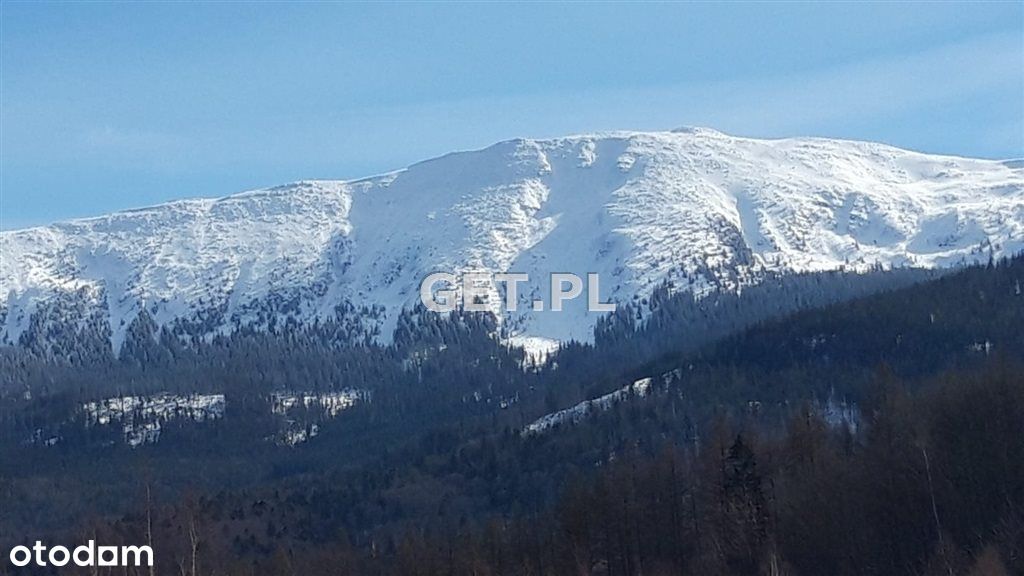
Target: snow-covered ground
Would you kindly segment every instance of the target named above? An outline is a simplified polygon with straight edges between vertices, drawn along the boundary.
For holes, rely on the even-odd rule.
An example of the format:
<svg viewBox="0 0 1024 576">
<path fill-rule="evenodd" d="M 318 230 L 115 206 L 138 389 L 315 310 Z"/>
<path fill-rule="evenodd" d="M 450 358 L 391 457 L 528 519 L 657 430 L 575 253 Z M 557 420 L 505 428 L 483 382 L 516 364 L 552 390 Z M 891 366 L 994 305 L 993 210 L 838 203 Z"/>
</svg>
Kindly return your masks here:
<svg viewBox="0 0 1024 576">
<path fill-rule="evenodd" d="M 334 417 L 343 411 L 362 401 L 367 401 L 370 397 L 370 390 L 346 389 L 339 391 L 320 393 L 307 393 L 285 392 L 274 394 L 271 399 L 271 409 L 274 414 L 283 415 L 293 408 L 300 406 L 306 409 L 320 409 L 329 417 Z"/>
<path fill-rule="evenodd" d="M 164 393 L 151 396 L 126 396 L 114 397 L 82 405 L 86 426 L 103 426 L 117 424 L 122 426 L 125 443 L 133 447 L 158 442 L 162 428 L 162 423 L 178 418 L 198 422 L 222 418 L 225 410 L 225 396 L 221 394 L 203 394 L 177 395 Z"/>
<path fill-rule="evenodd" d="M 343 390 L 320 393 L 308 392 L 302 393 L 289 391 L 273 394 L 270 399 L 272 413 L 283 418 L 281 431 L 276 435 L 268 439 L 284 446 L 295 446 L 319 435 L 320 427 L 319 423 L 288 417 L 293 409 L 300 408 L 308 410 L 321 411 L 325 418 L 332 419 L 336 417 L 342 412 L 361 402 L 371 401 L 371 392 L 367 390 L 349 388 Z"/>
<path fill-rule="evenodd" d="M 124 442 L 132 447 L 159 442 L 164 423 L 178 419 L 189 422 L 201 422 L 224 418 L 227 398 L 222 394 L 192 394 L 186 395 L 160 393 L 146 396 L 118 396 L 82 404 L 79 409 L 85 427 L 119 426 L 123 435 Z M 302 415 L 292 412 L 296 407 L 318 412 L 325 418 L 331 419 L 359 403 L 371 401 L 371 391 L 359 389 L 346 389 L 321 393 L 284 391 L 273 394 L 268 398 L 270 412 L 282 418 L 282 428 L 279 434 L 269 439 L 284 445 L 293 446 L 316 436 L 320 432 L 318 423 L 299 421 Z M 28 443 L 49 446 L 60 443 L 61 437 L 47 434 L 40 428 L 28 439 Z"/>
<path fill-rule="evenodd" d="M 527 435 L 543 433 L 561 425 L 575 424 L 592 414 L 608 410 L 616 404 L 625 401 L 634 396 L 644 397 L 649 393 L 652 379 L 649 377 L 638 380 L 634 383 L 594 399 L 586 400 L 568 408 L 545 415 L 524 427 L 522 434 Z"/>
<path fill-rule="evenodd" d="M 388 341 L 400 310 L 418 302 L 420 281 L 430 272 L 508 271 L 530 273 L 531 281 L 519 287 L 519 311 L 500 315 L 508 335 L 543 352 L 568 339 L 590 341 L 597 314 L 587 312 L 584 298 L 569 303 L 563 312 L 533 312 L 531 301 L 549 293 L 548 278 L 551 272 L 599 273 L 602 301 L 626 302 L 644 297 L 665 280 L 693 292 L 756 281 L 759 269 L 795 271 L 882 266 L 949 266 L 1024 251 L 1024 170 L 1019 163 L 922 154 L 873 143 L 807 138 L 756 140 L 698 128 L 670 132 L 593 134 L 546 140 L 513 139 L 482 150 L 454 153 L 389 174 L 357 181 L 309 181 L 210 200 L 190 200 L 0 234 L 0 338 L 15 343 L 40 304 L 71 293 L 95 307 L 105 303 L 115 346 L 119 346 L 132 319 L 145 307 L 161 325 L 179 319 L 213 318 L 203 330 L 225 332 L 242 323 L 267 323 L 267 314 L 304 320 L 334 315 L 337 305 L 381 306 L 385 314 L 361 319 Z M 488 303 L 496 313 L 500 299 L 495 291 Z"/>
</svg>

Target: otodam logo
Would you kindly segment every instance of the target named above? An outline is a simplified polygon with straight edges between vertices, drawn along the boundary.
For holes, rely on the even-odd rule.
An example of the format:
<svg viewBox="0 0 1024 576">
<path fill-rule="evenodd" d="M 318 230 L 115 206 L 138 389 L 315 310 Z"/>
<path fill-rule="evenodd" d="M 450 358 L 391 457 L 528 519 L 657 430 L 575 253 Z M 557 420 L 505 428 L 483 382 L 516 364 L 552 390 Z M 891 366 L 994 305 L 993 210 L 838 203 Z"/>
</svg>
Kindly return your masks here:
<svg viewBox="0 0 1024 576">
<path fill-rule="evenodd" d="M 57 545 L 48 548 L 39 540 L 30 548 L 24 545 L 15 546 L 10 552 L 9 559 L 15 567 L 25 567 L 31 564 L 40 567 L 52 566 L 63 567 L 71 563 L 80 567 L 153 567 L 153 549 L 149 546 L 97 546 L 93 540 L 89 540 L 86 544 L 78 546 L 71 550 L 64 546 Z"/>
</svg>

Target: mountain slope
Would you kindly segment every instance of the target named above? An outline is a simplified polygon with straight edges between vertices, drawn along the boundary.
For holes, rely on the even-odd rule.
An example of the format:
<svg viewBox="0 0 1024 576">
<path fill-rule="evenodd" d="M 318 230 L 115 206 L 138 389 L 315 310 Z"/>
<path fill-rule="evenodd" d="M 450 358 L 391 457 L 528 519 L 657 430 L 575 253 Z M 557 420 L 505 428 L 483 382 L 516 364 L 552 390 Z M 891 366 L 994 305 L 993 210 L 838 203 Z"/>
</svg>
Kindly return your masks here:
<svg viewBox="0 0 1024 576">
<path fill-rule="evenodd" d="M 483 270 L 529 273 L 531 282 L 520 286 L 520 310 L 502 317 L 508 334 L 521 340 L 590 340 L 597 315 L 587 313 L 582 298 L 560 313 L 528 311 L 530 301 L 548 295 L 550 272 L 599 273 L 602 299 L 626 302 L 642 298 L 664 282 L 695 292 L 756 282 L 762 270 L 796 271 L 881 266 L 950 266 L 1024 251 L 1024 169 L 1012 163 L 926 155 L 878 144 L 820 139 L 759 140 L 733 137 L 702 128 L 667 133 L 616 133 L 545 140 L 512 140 L 478 151 L 455 153 L 366 180 L 304 182 L 212 200 L 189 200 L 42 227 L 0 233 L 0 318 L 5 342 L 15 342 L 42 317 L 81 322 L 91 314 L 109 319 L 114 345 L 119 346 L 130 323 L 144 307 L 159 324 L 175 324 L 194 334 L 209 334 L 248 324 L 264 326 L 286 319 L 353 317 L 365 334 L 389 340 L 401 310 L 419 302 L 419 284 L 429 272 Z M 496 291 L 490 301 L 496 311 L 499 299 Z"/>
</svg>

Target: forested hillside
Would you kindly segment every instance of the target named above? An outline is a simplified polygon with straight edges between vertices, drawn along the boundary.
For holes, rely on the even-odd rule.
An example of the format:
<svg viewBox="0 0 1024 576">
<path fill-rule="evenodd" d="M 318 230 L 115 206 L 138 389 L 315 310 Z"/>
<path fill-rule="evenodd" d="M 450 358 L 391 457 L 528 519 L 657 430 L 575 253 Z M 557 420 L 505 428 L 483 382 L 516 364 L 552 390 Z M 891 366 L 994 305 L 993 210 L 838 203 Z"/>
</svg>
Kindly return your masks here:
<svg viewBox="0 0 1024 576">
<path fill-rule="evenodd" d="M 1024 368 L 1024 257 L 927 279 L 909 272 L 786 277 L 736 296 L 724 294 L 695 302 L 684 294 L 646 302 L 601 325 L 594 345 L 571 345 L 540 366 L 500 343 L 485 316 L 405 315 L 393 347 L 336 345 L 331 326 L 238 334 L 209 342 L 183 342 L 137 318 L 119 357 L 55 363 L 19 349 L 4 349 L 0 411 L 0 542 L 39 536 L 101 534 L 105 541 L 134 541 L 151 526 L 161 573 L 177 573 L 195 557 L 198 574 L 864 574 L 1020 574 L 1024 536 Z M 103 398 L 147 398 L 160 392 L 174 398 L 175 417 L 161 420 L 159 440 L 131 446 L 122 427 L 92 423 L 82 405 Z M 649 387 L 535 434 L 523 432 L 530 422 L 649 377 Z M 223 394 L 223 411 L 194 418 L 197 393 L 217 407 Z M 287 391 L 315 400 L 276 408 Z M 137 402 L 131 415 L 142 423 L 151 404 Z M 340 410 L 324 400 L 352 392 Z"/>
</svg>

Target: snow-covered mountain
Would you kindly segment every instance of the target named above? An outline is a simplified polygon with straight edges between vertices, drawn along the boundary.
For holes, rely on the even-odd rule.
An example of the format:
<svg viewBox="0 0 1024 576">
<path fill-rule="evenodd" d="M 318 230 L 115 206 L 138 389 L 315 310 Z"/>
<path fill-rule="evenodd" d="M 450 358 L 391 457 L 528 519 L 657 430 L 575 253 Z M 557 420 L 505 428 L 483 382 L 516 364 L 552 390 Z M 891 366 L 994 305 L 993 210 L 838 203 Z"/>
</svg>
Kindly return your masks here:
<svg viewBox="0 0 1024 576">
<path fill-rule="evenodd" d="M 3 340 L 10 343 L 59 309 L 64 316 L 108 318 L 115 347 L 144 307 L 158 324 L 178 323 L 194 332 L 230 331 L 239 325 L 346 316 L 387 342 L 402 310 L 419 302 L 419 283 L 429 272 L 484 270 L 528 273 L 532 280 L 520 286 L 520 311 L 502 316 L 504 328 L 520 342 L 590 339 L 598 314 L 587 313 L 582 299 L 561 312 L 533 312 L 529 303 L 547 292 L 550 272 L 599 273 L 603 300 L 625 302 L 644 297 L 665 281 L 694 292 L 756 281 L 760 270 L 798 271 L 883 266 L 949 266 L 1024 251 L 1024 169 L 1020 163 L 928 155 L 873 143 L 805 138 L 762 140 L 734 137 L 704 128 L 657 133 L 611 133 L 542 140 L 514 139 L 477 151 L 454 153 L 384 175 L 356 181 L 307 181 L 215 199 L 188 200 L 0 234 L 0 318 Z"/>
</svg>

